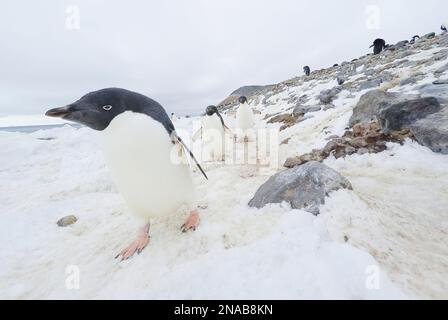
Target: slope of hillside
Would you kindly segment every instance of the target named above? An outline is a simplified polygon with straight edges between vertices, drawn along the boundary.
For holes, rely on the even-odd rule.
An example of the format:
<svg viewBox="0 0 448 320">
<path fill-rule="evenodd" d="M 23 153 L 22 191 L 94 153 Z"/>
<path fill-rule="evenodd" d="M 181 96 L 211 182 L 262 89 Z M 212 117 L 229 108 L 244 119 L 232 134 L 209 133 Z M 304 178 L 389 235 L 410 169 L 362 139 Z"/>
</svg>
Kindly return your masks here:
<svg viewBox="0 0 448 320">
<path fill-rule="evenodd" d="M 315 71 L 308 77 L 303 76 L 280 83 L 272 90 L 251 97 L 251 103 L 260 114 L 261 126 L 280 128 L 280 163 L 302 163 L 310 159 L 321 161 L 350 180 L 354 191 L 340 191 L 332 193 L 321 210 L 320 221 L 331 234 L 332 239 L 348 243 L 371 253 L 386 269 L 396 283 L 421 297 L 430 298 L 448 298 L 448 249 L 447 245 L 448 219 L 448 159 L 447 151 L 448 137 L 448 34 L 436 36 L 429 35 L 413 44 L 400 43 L 379 55 L 368 55 L 328 69 Z M 366 141 L 353 139 L 352 127 L 360 107 L 369 108 L 375 105 L 375 99 L 367 100 L 367 107 L 359 100 L 369 92 L 373 97 L 377 92 L 372 90 L 381 90 L 394 97 L 436 97 L 440 105 L 440 111 L 423 119 L 420 127 L 415 124 L 410 125 L 411 132 L 406 131 L 405 136 L 399 137 L 403 145 L 386 141 L 372 141 L 385 144 L 380 150 L 370 152 Z M 339 143 L 341 148 L 329 155 L 323 152 L 329 145 L 329 141 Z M 351 142 L 366 143 L 360 148 Z M 420 137 L 421 129 L 428 132 Z"/>
<path fill-rule="evenodd" d="M 448 250 L 446 243 L 448 224 L 448 155 L 434 151 L 409 137 L 423 135 L 421 143 L 434 146 L 443 144 L 447 72 L 448 40 L 447 35 L 425 38 L 411 45 L 376 56 L 366 56 L 352 62 L 286 81 L 252 96 L 250 103 L 258 111 L 256 117 L 258 129 L 280 129 L 279 167 L 271 172 L 256 164 L 203 164 L 209 177 L 208 182 L 196 171 L 193 176 L 200 198 L 201 224 L 196 232 L 183 234 L 179 229 L 187 213 L 182 210 L 152 223 L 150 245 L 139 255 L 125 262 L 114 260 L 115 255 L 134 237 L 138 222 L 130 215 L 112 181 L 97 143 L 98 133 L 86 128 L 66 127 L 35 132 L 31 134 L 0 132 L 0 244 L 2 255 L 0 266 L 0 297 L 11 299 L 85 298 L 222 299 L 330 299 L 447 298 Z M 286 170 L 282 163 L 304 155 L 315 157 L 350 180 L 353 190 L 343 189 L 328 194 L 318 216 L 301 209 L 294 209 L 286 203 L 268 205 L 261 209 L 250 208 L 248 204 L 260 186 L 276 172 Z M 402 93 L 438 96 L 437 111 L 412 123 L 412 128 L 386 134 L 375 133 L 363 148 L 347 145 L 362 136 L 355 136 L 350 125 L 355 111 L 368 118 L 360 104 L 367 93 L 379 88 L 397 94 L 380 99 L 400 99 Z M 177 130 L 186 142 L 199 124 L 199 118 L 184 118 L 174 122 Z M 55 224 L 60 218 L 75 214 L 78 222 L 64 229 Z M 235 125 L 231 107 L 223 118 L 232 129 Z M 333 141 L 337 148 L 325 154 L 320 151 Z M 421 134 L 421 120 L 430 131 Z M 244 151 L 245 144 L 237 144 L 237 151 Z M 79 281 L 72 283 L 74 274 Z"/>
</svg>

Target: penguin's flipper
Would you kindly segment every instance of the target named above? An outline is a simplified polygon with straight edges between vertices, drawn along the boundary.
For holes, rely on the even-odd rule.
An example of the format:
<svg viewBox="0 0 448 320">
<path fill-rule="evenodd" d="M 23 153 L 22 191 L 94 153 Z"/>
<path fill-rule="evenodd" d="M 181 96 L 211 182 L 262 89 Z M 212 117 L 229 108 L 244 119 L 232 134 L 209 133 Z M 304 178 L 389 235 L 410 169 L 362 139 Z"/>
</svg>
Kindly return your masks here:
<svg viewBox="0 0 448 320">
<path fill-rule="evenodd" d="M 198 168 L 207 180 L 208 180 L 208 178 L 206 174 L 198 162 L 193 153 L 189 149 L 180 137 L 173 131 L 171 134 L 172 141 L 175 143 L 179 143 L 182 146 L 183 150 L 187 152 L 192 160 L 193 160 Z"/>
<path fill-rule="evenodd" d="M 234 134 L 230 128 L 229 128 L 225 125 L 224 124 L 224 129 L 226 133 L 230 135 L 234 135 Z"/>
</svg>

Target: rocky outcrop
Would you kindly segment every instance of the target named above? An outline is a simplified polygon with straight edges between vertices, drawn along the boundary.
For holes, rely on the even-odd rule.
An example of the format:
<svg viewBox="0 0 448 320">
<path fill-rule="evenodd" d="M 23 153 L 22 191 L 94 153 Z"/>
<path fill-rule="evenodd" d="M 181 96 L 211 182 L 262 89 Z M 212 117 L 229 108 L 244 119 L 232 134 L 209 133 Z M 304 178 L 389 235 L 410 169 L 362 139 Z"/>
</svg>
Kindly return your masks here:
<svg viewBox="0 0 448 320">
<path fill-rule="evenodd" d="M 392 93 L 381 90 L 372 90 L 363 95 L 353 110 L 353 114 L 349 122 L 349 126 L 352 127 L 358 123 L 368 123 L 372 121 L 376 121 L 378 116 L 380 115 L 381 111 L 394 104 L 404 101 L 411 100 L 417 98 L 417 96 L 410 95 L 406 96 L 396 93 Z"/>
<path fill-rule="evenodd" d="M 339 87 L 335 87 L 335 88 L 327 90 L 322 91 L 319 96 L 319 99 L 321 103 L 326 105 L 332 103 L 332 102 L 342 90 L 343 89 Z"/>
<path fill-rule="evenodd" d="M 316 112 L 321 110 L 323 108 L 319 105 L 313 105 L 309 106 L 301 105 L 297 105 L 293 110 L 293 115 L 299 117 L 297 116 L 302 116 L 310 112 Z"/>
<path fill-rule="evenodd" d="M 436 112 L 440 110 L 440 104 L 436 98 L 432 97 L 428 97 L 426 98 L 421 98 L 397 103 L 384 108 L 380 112 L 378 118 L 382 131 L 386 133 L 394 130 L 398 130 L 411 127 L 409 126 L 416 121 Z"/>
<path fill-rule="evenodd" d="M 346 131 L 342 137 L 332 137 L 323 149 L 318 149 L 314 150 L 310 153 L 296 157 L 288 158 L 285 163 L 284 166 L 288 168 L 292 168 L 311 161 L 318 161 L 320 162 L 332 155 L 336 158 L 339 158 L 355 154 L 379 153 L 385 151 L 387 142 L 393 142 L 402 144 L 407 138 L 413 138 L 413 135 L 410 129 L 397 130 L 386 133 L 382 132 L 380 126 L 376 121 L 371 123 L 360 123 L 355 125 L 352 130 Z"/>
<path fill-rule="evenodd" d="M 416 139 L 420 144 L 429 148 L 435 152 L 444 154 L 448 154 L 448 107 L 444 107 L 441 111 L 430 115 L 425 118 L 421 119 L 417 121 L 411 125 L 411 130 Z"/>
<path fill-rule="evenodd" d="M 307 164 L 281 172 L 273 176 L 264 184 L 260 187 L 253 198 L 248 205 L 252 207 L 261 208 L 269 204 L 273 204 L 287 202 L 295 209 L 302 209 L 318 216 L 320 206 L 325 203 L 325 198 L 329 193 L 343 188 L 348 189 L 352 189 L 351 183 L 336 171 L 318 162 L 309 162 Z"/>
</svg>

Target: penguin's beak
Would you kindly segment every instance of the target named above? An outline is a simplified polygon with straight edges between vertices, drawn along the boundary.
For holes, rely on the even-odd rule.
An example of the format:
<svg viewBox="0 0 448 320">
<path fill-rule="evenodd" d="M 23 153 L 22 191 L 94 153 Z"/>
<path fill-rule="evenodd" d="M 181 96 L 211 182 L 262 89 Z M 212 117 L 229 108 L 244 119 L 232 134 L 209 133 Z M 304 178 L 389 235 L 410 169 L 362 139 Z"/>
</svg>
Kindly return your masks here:
<svg viewBox="0 0 448 320">
<path fill-rule="evenodd" d="M 71 107 L 65 106 L 64 107 L 56 108 L 51 109 L 46 112 L 45 115 L 50 117 L 63 118 L 68 115 L 72 112 L 70 108 Z"/>
</svg>

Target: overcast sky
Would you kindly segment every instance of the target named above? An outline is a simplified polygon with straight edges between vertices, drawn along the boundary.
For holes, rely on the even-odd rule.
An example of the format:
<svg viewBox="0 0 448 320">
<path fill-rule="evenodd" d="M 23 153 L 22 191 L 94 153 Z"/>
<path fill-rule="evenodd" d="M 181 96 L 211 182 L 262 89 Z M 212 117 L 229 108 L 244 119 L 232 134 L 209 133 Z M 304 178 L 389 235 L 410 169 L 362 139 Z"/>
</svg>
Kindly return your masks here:
<svg viewBox="0 0 448 320">
<path fill-rule="evenodd" d="M 31 114 L 43 113 L 47 109 L 72 102 L 88 92 L 107 87 L 121 87 L 143 93 L 160 102 L 168 112 L 174 111 L 180 114 L 200 112 L 209 104 L 216 104 L 237 88 L 244 85 L 277 83 L 302 73 L 302 66 L 309 65 L 313 70 L 358 57 L 370 51 L 369 46 L 376 37 L 383 37 L 389 44 L 433 31 L 439 32 L 441 23 L 448 23 L 448 0 L 387 0 L 382 1 L 348 0 L 335 1 L 327 0 L 208 0 L 118 1 L 94 0 L 50 1 L 0 0 L 0 115 Z"/>
</svg>

